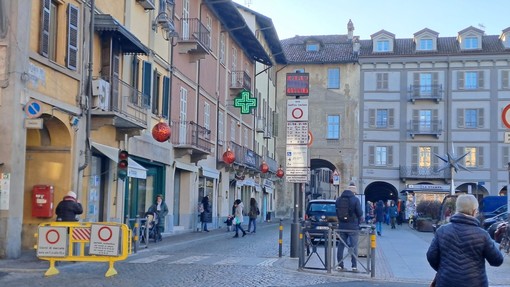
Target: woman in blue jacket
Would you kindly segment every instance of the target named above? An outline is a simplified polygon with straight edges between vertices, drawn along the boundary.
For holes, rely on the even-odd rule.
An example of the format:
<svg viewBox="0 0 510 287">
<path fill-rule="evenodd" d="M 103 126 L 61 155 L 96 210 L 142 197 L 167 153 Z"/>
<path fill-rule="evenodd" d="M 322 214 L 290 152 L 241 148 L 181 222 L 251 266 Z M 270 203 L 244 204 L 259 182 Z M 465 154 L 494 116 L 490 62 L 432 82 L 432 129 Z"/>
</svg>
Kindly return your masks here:
<svg viewBox="0 0 510 287">
<path fill-rule="evenodd" d="M 478 200 L 472 195 L 465 194 L 458 197 L 456 203 L 456 212 L 451 218 L 449 223 L 440 227 L 437 231 L 431 244 L 427 252 L 427 259 L 431 267 L 437 271 L 435 282 L 437 287 L 445 286 L 450 287 L 481 287 L 488 286 L 488 280 L 485 267 L 485 259 L 492 266 L 500 266 L 503 262 L 503 256 L 487 232 L 481 228 L 478 219 L 475 218 L 478 208 Z"/>
</svg>

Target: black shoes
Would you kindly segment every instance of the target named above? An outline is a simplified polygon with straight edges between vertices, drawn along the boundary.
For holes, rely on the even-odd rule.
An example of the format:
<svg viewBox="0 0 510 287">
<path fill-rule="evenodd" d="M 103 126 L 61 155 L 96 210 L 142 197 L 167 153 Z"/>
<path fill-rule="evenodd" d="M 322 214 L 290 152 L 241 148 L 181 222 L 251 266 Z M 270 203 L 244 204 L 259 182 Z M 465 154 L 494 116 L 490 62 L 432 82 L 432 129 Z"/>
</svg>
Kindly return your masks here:
<svg viewBox="0 0 510 287">
<path fill-rule="evenodd" d="M 246 236 L 246 232 L 243 232 L 243 233 L 242 237 Z"/>
<path fill-rule="evenodd" d="M 236 235 L 233 236 L 233 238 L 238 238 L 239 237 L 237 233 Z"/>
</svg>

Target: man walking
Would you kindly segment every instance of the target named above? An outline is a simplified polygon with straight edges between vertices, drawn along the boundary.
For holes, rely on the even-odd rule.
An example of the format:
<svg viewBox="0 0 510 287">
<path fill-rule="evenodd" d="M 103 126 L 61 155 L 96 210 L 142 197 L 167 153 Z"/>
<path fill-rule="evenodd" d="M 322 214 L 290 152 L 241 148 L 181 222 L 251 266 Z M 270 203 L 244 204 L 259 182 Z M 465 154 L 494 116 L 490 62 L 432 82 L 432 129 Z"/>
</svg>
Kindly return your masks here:
<svg viewBox="0 0 510 287">
<path fill-rule="evenodd" d="M 340 271 L 344 270 L 343 253 L 346 245 L 348 249 L 348 252 L 351 256 L 352 271 L 357 272 L 358 242 L 360 225 L 363 214 L 359 199 L 354 195 L 355 186 L 349 186 L 349 189 L 343 191 L 342 195 L 336 200 L 336 212 L 338 219 L 338 227 L 341 240 L 338 245 L 337 258 L 339 264 L 337 268 Z"/>
</svg>

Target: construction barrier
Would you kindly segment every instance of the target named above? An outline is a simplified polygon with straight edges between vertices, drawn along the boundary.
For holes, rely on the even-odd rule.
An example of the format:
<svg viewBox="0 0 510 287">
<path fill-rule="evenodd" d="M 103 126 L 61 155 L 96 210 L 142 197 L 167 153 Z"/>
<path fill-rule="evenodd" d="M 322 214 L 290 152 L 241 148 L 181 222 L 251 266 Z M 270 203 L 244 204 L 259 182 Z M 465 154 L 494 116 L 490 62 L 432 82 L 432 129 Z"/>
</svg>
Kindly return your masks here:
<svg viewBox="0 0 510 287">
<path fill-rule="evenodd" d="M 114 262 L 124 260 L 131 254 L 131 231 L 126 224 L 105 222 L 49 222 L 38 225 L 38 231 L 35 235 L 38 244 L 34 247 L 37 251 L 37 257 L 42 260 L 47 260 L 51 263 L 49 269 L 45 272 L 45 276 L 50 276 L 59 274 L 58 270 L 55 266 L 55 262 L 62 261 L 89 262 L 109 262 L 109 267 L 104 277 L 108 277 L 118 274 L 114 267 Z"/>
</svg>

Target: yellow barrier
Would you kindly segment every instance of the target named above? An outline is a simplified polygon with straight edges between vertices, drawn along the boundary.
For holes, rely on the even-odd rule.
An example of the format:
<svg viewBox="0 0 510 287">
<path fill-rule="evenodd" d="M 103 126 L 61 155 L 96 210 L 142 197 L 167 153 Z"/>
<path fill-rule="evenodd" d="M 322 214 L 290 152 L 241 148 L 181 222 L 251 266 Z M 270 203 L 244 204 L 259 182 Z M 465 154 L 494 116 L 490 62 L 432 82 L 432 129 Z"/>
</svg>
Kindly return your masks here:
<svg viewBox="0 0 510 287">
<path fill-rule="evenodd" d="M 131 252 L 131 231 L 126 224 L 103 222 L 98 223 L 88 222 L 83 223 L 77 222 L 49 222 L 40 224 L 36 233 L 37 243 L 34 247 L 37 251 L 37 257 L 42 260 L 47 260 L 51 263 L 49 269 L 45 272 L 45 276 L 50 276 L 59 274 L 58 270 L 55 266 L 55 262 L 60 261 L 106 262 L 109 262 L 109 268 L 104 277 L 108 277 L 118 274 L 113 265 L 115 261 L 125 260 Z M 74 247 L 78 247 L 76 253 Z"/>
</svg>

